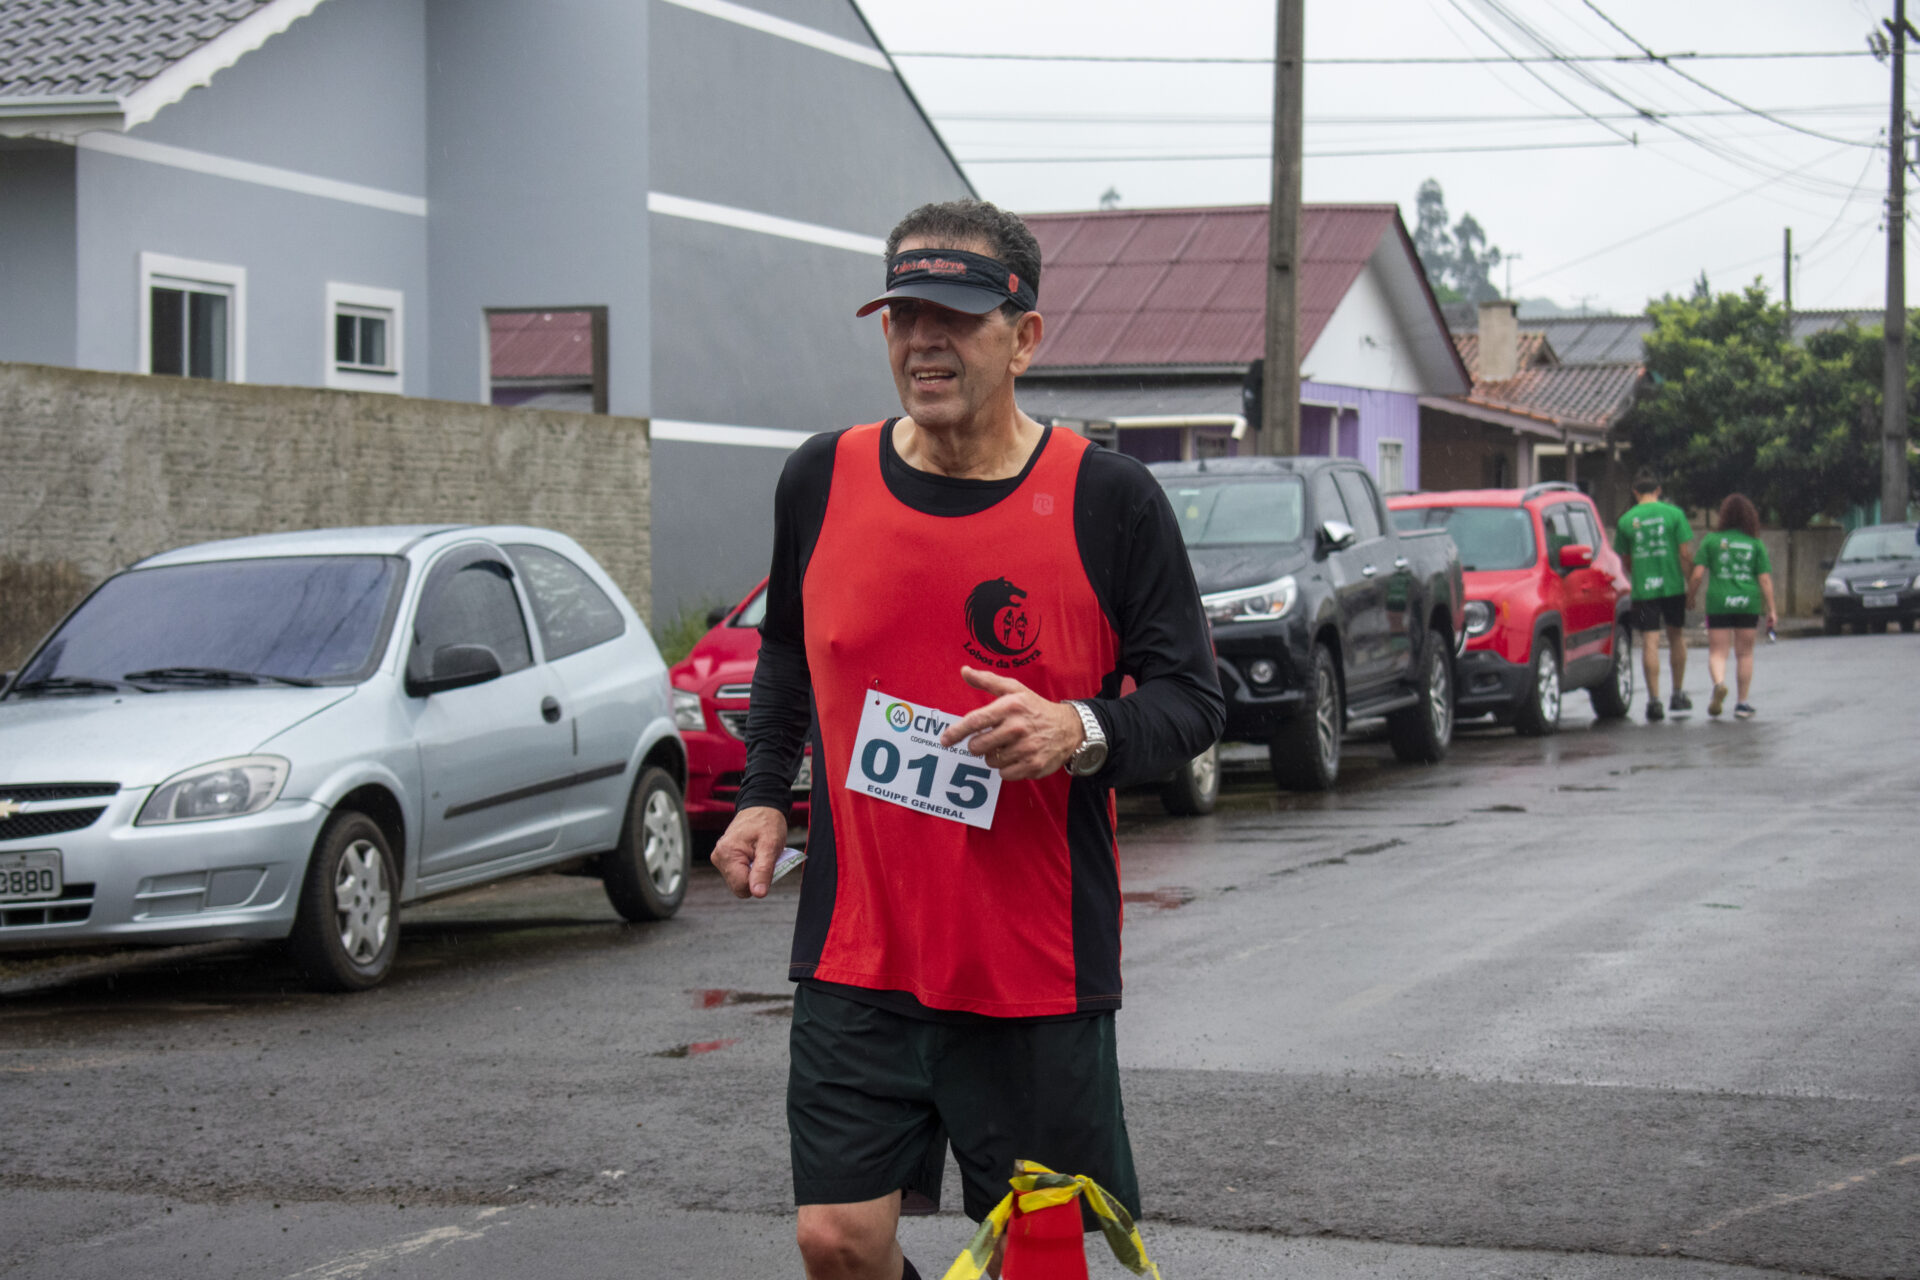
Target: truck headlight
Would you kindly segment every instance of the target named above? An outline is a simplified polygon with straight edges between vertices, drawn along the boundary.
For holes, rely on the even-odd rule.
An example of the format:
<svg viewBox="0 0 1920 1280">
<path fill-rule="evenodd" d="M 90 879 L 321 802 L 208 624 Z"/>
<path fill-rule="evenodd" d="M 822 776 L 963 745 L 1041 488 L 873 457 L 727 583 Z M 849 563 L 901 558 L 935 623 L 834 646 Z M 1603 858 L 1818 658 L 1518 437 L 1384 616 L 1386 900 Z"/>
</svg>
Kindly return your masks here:
<svg viewBox="0 0 1920 1280">
<path fill-rule="evenodd" d="M 1489 602 L 1474 600 L 1466 603 L 1464 609 L 1465 634 L 1469 637 L 1476 637 L 1487 633 L 1493 625 L 1494 611 Z"/>
<path fill-rule="evenodd" d="M 157 787 L 142 807 L 135 825 L 146 826 L 201 821 L 250 814 L 263 810 L 277 799 L 287 778 L 290 763 L 282 757 L 260 755 L 219 760 L 176 774 Z"/>
<path fill-rule="evenodd" d="M 1298 591 L 1295 577 L 1288 575 L 1259 586 L 1212 593 L 1202 597 L 1203 612 L 1210 622 L 1270 620 L 1284 616 L 1297 600 Z"/>
<path fill-rule="evenodd" d="M 699 695 L 692 691 L 674 689 L 672 696 L 674 721 L 677 728 L 683 731 L 700 731 L 706 728 L 705 718 L 701 706 Z"/>
<path fill-rule="evenodd" d="M 1833 595 L 1847 595 L 1847 588 L 1844 579 L 1836 576 L 1826 578 L 1824 585 L 1824 594 Z"/>
</svg>

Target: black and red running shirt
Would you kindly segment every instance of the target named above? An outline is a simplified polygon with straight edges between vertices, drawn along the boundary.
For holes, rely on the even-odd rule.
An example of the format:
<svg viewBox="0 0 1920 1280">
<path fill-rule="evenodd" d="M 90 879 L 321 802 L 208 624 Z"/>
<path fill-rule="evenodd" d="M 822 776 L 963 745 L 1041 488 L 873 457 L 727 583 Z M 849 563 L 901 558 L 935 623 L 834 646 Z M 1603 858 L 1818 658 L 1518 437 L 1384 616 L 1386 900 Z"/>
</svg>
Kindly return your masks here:
<svg viewBox="0 0 1920 1280">
<path fill-rule="evenodd" d="M 1049 428 L 1019 477 L 971 482 L 914 471 L 892 450 L 892 421 L 813 438 L 791 457 L 777 492 L 775 552 L 748 724 L 749 764 L 737 804 L 783 807 L 811 719 L 815 767 L 809 850 L 790 976 L 917 1016 L 945 1019 L 1071 1017 L 1119 1007 L 1121 906 L 1111 787 L 1162 775 L 1204 749 L 1220 731 L 1223 711 L 1208 635 L 1176 524 L 1160 487 L 1138 463 Z M 1083 698 L 1094 708 L 1112 747 L 1101 774 L 1004 783 L 991 830 L 981 830 L 849 791 L 845 786 L 862 709 L 870 689 L 958 715 L 993 700 L 960 679 L 961 665 L 996 669 L 1050 699 Z M 1139 689 L 1118 696 L 1128 674 Z"/>
</svg>

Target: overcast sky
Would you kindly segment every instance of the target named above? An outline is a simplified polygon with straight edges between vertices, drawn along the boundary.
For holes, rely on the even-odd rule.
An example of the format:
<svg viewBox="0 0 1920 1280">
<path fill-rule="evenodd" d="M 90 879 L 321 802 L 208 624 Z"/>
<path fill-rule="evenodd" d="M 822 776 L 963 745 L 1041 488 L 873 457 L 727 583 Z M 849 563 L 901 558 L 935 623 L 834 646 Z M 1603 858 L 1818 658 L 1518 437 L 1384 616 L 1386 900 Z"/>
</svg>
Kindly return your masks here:
<svg viewBox="0 0 1920 1280">
<path fill-rule="evenodd" d="M 1512 262 L 1512 293 L 1600 311 L 1637 312 L 1651 296 L 1687 291 L 1703 269 L 1718 290 L 1761 278 L 1776 298 L 1782 285 L 1782 229 L 1793 229 L 1795 308 L 1878 307 L 1884 303 L 1886 155 L 1890 68 L 1872 57 L 1677 61 L 1669 63 L 1334 65 L 1312 59 L 1541 54 L 1542 44 L 1561 54 L 1636 54 L 1634 39 L 1659 54 L 1860 50 L 1892 0 L 1308 0 L 1304 196 L 1310 202 L 1396 202 L 1412 230 L 1416 189 L 1429 176 L 1441 182 L 1452 218 L 1471 212 Z M 1266 203 L 1272 86 L 1270 65 L 1105 63 L 915 58 L 914 51 L 1271 58 L 1275 0 L 972 0 L 960 7 L 907 0 L 859 1 L 983 197 L 1021 211 L 1093 209 L 1110 189 L 1130 208 Z"/>
</svg>

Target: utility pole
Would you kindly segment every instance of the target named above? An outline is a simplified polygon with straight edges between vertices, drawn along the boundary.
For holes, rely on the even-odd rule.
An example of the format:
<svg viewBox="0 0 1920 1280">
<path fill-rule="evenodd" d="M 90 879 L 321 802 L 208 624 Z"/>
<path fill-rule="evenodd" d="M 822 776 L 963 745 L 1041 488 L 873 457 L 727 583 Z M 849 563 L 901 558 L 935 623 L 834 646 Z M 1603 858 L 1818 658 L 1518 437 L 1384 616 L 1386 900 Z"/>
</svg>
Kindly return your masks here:
<svg viewBox="0 0 1920 1280">
<path fill-rule="evenodd" d="M 1504 255 L 1503 261 L 1506 267 L 1506 287 L 1505 298 L 1509 301 L 1515 301 L 1512 290 L 1512 263 L 1524 255 L 1517 253 Z"/>
<path fill-rule="evenodd" d="M 1277 30 L 1274 87 L 1272 182 L 1267 288 L 1262 427 L 1256 452 L 1273 456 L 1294 455 L 1299 449 L 1299 385 L 1298 316 L 1304 38 L 1304 0 L 1277 0 Z"/>
<path fill-rule="evenodd" d="M 1892 80 L 1889 137 L 1889 189 L 1887 211 L 1887 274 L 1884 329 L 1883 434 L 1881 521 L 1904 521 L 1908 507 L 1906 361 L 1905 304 L 1904 300 L 1905 174 L 1906 152 L 1904 82 L 1904 45 L 1910 30 L 1905 13 L 1906 0 L 1895 0 L 1894 19 L 1885 24 L 1891 39 Z"/>
<path fill-rule="evenodd" d="M 1792 233 L 1790 227 L 1784 229 L 1783 260 L 1783 297 L 1786 316 L 1786 338 L 1790 344 L 1793 336 L 1793 317 L 1792 288 L 1793 266 Z"/>
</svg>

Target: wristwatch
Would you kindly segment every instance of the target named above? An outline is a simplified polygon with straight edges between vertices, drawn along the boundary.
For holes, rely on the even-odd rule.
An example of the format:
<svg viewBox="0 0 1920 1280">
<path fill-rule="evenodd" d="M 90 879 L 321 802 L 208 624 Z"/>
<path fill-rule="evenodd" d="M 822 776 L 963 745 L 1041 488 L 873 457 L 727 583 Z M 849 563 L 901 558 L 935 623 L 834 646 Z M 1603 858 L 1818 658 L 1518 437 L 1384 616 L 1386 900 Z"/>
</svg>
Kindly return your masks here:
<svg viewBox="0 0 1920 1280">
<path fill-rule="evenodd" d="M 1096 716 L 1086 702 L 1068 699 L 1065 704 L 1077 712 L 1083 725 L 1085 736 L 1083 743 L 1073 752 L 1066 765 L 1067 773 L 1076 776 L 1087 776 L 1097 773 L 1106 763 L 1110 751 L 1107 738 Z"/>
</svg>

